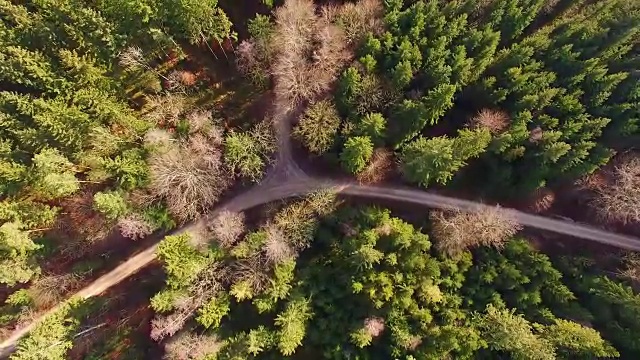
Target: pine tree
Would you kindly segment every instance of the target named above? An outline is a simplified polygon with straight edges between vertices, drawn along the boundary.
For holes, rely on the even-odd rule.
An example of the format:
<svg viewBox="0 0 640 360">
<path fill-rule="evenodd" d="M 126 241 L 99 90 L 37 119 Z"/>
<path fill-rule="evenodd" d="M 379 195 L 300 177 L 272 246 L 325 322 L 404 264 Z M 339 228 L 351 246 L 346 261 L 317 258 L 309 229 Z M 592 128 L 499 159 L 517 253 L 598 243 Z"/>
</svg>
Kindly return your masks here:
<svg viewBox="0 0 640 360">
<path fill-rule="evenodd" d="M 356 174 L 363 171 L 373 154 L 373 143 L 369 137 L 363 136 L 356 136 L 348 138 L 340 155 L 341 164 L 345 170 L 353 174 Z"/>
</svg>

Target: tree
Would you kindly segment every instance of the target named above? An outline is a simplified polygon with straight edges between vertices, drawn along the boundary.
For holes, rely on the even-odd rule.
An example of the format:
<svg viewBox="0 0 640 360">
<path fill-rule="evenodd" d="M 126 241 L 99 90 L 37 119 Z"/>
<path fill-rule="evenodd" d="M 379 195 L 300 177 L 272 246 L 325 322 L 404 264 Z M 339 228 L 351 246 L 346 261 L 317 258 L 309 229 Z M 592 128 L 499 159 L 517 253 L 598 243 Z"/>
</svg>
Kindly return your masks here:
<svg viewBox="0 0 640 360">
<path fill-rule="evenodd" d="M 344 148 L 340 156 L 341 163 L 344 169 L 353 174 L 356 174 L 364 170 L 368 162 L 371 158 L 373 154 L 373 144 L 370 137 L 358 136 L 356 137 L 350 137 L 345 143 Z"/>
<path fill-rule="evenodd" d="M 159 2 L 162 16 L 167 22 L 170 32 L 175 36 L 188 40 L 193 44 L 206 43 L 211 39 L 221 42 L 233 35 L 231 28 L 232 24 L 224 12 L 218 7 L 217 0 L 196 1 L 192 0 L 163 0 Z"/>
<path fill-rule="evenodd" d="M 409 181 L 414 182 L 426 187 L 434 181 L 444 185 L 452 178 L 455 172 L 465 165 L 468 159 L 479 156 L 488 145 L 491 137 L 487 129 L 480 129 L 472 130 L 464 129 L 459 131 L 459 137 L 452 139 L 445 136 L 428 139 L 420 137 L 404 146 L 400 158 L 403 174 Z"/>
<path fill-rule="evenodd" d="M 79 189 L 79 183 L 75 176 L 73 169 L 73 164 L 58 151 L 54 149 L 44 149 L 33 157 L 32 180 L 33 191 L 37 194 L 44 200 L 54 199 L 70 195 Z"/>
<path fill-rule="evenodd" d="M 214 356 L 224 345 L 216 335 L 200 335 L 187 331 L 183 331 L 171 338 L 165 345 L 165 353 L 162 359 L 169 360 L 182 360 L 186 359 L 193 360 L 205 360 L 210 356 Z"/>
<path fill-rule="evenodd" d="M 227 248 L 232 246 L 240 237 L 245 230 L 245 218 L 244 213 L 237 213 L 224 210 L 212 217 L 210 222 L 207 224 L 215 239 L 221 246 Z"/>
<path fill-rule="evenodd" d="M 634 157 L 630 157 L 623 160 L 611 170 L 608 174 L 611 179 L 610 183 L 600 188 L 596 189 L 596 194 L 591 203 L 591 205 L 601 218 L 606 221 L 635 222 L 640 221 L 640 211 L 637 206 L 640 201 L 640 158 Z"/>
<path fill-rule="evenodd" d="M 73 345 L 73 336 L 79 325 L 79 321 L 74 316 L 73 311 L 80 304 L 73 300 L 69 303 L 67 303 L 53 313 L 49 315 L 40 323 L 26 336 L 19 341 L 15 353 L 11 355 L 10 360 L 65 360 L 67 352 Z"/>
<path fill-rule="evenodd" d="M 209 260 L 205 255 L 197 251 L 190 243 L 191 237 L 187 233 L 182 235 L 168 236 L 163 239 L 158 246 L 157 254 L 159 259 L 164 263 L 164 268 L 168 276 L 167 283 L 171 288 L 179 288 L 189 285 L 204 268 L 208 264 Z"/>
<path fill-rule="evenodd" d="M 476 211 L 466 213 L 458 212 L 447 214 L 440 212 L 433 212 L 430 217 L 433 224 L 433 234 L 438 241 L 437 246 L 439 250 L 453 257 L 466 249 L 478 246 L 492 246 L 497 248 L 501 248 L 507 240 L 517 233 L 522 228 L 511 215 L 497 207 L 485 207 Z"/>
<path fill-rule="evenodd" d="M 126 201 L 120 193 L 116 192 L 99 192 L 94 195 L 93 199 L 93 203 L 94 209 L 101 213 L 111 220 L 115 220 L 127 214 L 129 210 Z"/>
<path fill-rule="evenodd" d="M 298 138 L 309 151 L 317 155 L 321 155 L 327 151 L 333 146 L 337 132 L 341 122 L 339 115 L 333 103 L 327 100 L 322 100 L 309 106 L 294 129 L 293 135 Z"/>
<path fill-rule="evenodd" d="M 0 282 L 12 287 L 17 283 L 24 283 L 29 281 L 35 274 L 39 273 L 39 268 L 34 266 L 32 257 L 34 252 L 41 248 L 42 245 L 35 244 L 29 236 L 29 232 L 24 230 L 21 224 L 14 222 L 6 222 L 0 226 L 0 252 L 1 256 L 0 263 Z"/>
<path fill-rule="evenodd" d="M 259 143 L 247 133 L 232 132 L 226 136 L 225 141 L 224 159 L 226 164 L 233 170 L 238 172 L 241 176 L 249 179 L 253 181 L 260 179 L 264 172 L 265 164 L 261 156 L 261 149 Z"/>
<path fill-rule="evenodd" d="M 498 309 L 491 305 L 488 305 L 485 313 L 478 317 L 478 325 L 483 335 L 487 340 L 490 347 L 495 350 L 508 352 L 514 360 L 529 360 L 533 359 L 546 360 L 552 360 L 556 358 L 556 354 L 551 342 L 534 334 L 531 324 L 521 316 L 515 314 L 513 310 L 503 309 Z"/>
<path fill-rule="evenodd" d="M 305 328 L 308 321 L 313 316 L 311 309 L 309 300 L 304 298 L 292 298 L 287 304 L 285 310 L 276 317 L 274 322 L 279 328 L 277 335 L 277 346 L 282 355 L 287 356 L 292 355 L 301 344 L 306 332 Z"/>
<path fill-rule="evenodd" d="M 387 120 L 379 113 L 369 113 L 364 116 L 357 121 L 354 127 L 354 134 L 358 136 L 367 136 L 371 139 L 373 143 L 379 146 L 383 143 L 386 131 L 386 126 Z"/>
<path fill-rule="evenodd" d="M 587 359 L 592 358 L 605 358 L 619 357 L 620 355 L 617 350 L 601 338 L 600 334 L 596 330 L 579 324 L 574 322 L 561 319 L 556 319 L 555 323 L 545 327 L 540 336 L 545 339 L 556 347 L 559 354 L 568 357 L 578 357 Z"/>
</svg>

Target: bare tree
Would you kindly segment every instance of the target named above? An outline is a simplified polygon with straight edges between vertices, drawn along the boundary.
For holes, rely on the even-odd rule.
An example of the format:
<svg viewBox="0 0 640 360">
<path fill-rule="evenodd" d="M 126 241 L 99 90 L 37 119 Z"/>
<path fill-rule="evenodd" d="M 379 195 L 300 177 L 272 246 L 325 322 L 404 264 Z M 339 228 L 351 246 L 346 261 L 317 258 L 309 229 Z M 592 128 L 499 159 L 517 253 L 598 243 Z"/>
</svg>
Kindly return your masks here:
<svg viewBox="0 0 640 360">
<path fill-rule="evenodd" d="M 162 96 L 152 96 L 148 98 L 148 101 L 145 107 L 145 117 L 149 120 L 157 123 L 165 121 L 171 124 L 177 124 L 180 116 L 183 112 L 186 106 L 186 100 L 183 95 L 171 94 L 173 93 Z"/>
<path fill-rule="evenodd" d="M 293 106 L 303 100 L 310 99 L 321 92 L 327 90 L 332 82 L 336 79 L 339 72 L 342 67 L 350 57 L 346 47 L 346 40 L 343 31 L 329 19 L 315 14 L 315 6 L 311 0 L 289 0 L 275 12 L 276 24 L 276 29 L 274 38 L 276 55 L 271 68 L 271 73 L 275 81 L 275 92 L 280 104 L 286 108 Z"/>
<path fill-rule="evenodd" d="M 245 230 L 245 217 L 243 213 L 229 212 L 231 211 L 223 210 L 208 223 L 208 227 L 216 240 L 222 247 L 229 248 L 235 244 Z"/>
<path fill-rule="evenodd" d="M 344 30 L 347 41 L 351 44 L 355 44 L 362 40 L 365 35 L 370 32 L 376 35 L 381 33 L 384 29 L 384 24 L 382 18 L 384 11 L 381 0 L 361 0 L 355 3 L 351 2 L 347 2 L 337 9 L 333 9 L 333 17 L 336 21 Z"/>
<path fill-rule="evenodd" d="M 182 146 L 163 153 L 153 155 L 149 160 L 150 176 L 150 191 L 155 197 L 165 199 L 169 210 L 176 216 L 182 220 L 192 219 L 205 212 L 216 202 L 223 191 L 227 189 L 230 183 L 231 176 L 222 165 L 220 150 L 212 146 L 204 153 L 201 148 L 196 151 L 189 147 Z"/>
<path fill-rule="evenodd" d="M 486 128 L 493 134 L 498 134 L 502 132 L 509 126 L 510 120 L 509 115 L 505 112 L 500 110 L 486 109 L 482 109 L 476 116 L 471 119 L 471 126 L 475 128 L 480 127 Z"/>
<path fill-rule="evenodd" d="M 367 332 L 374 338 L 375 338 L 381 335 L 385 328 L 384 319 L 379 317 L 372 316 L 365 319 L 364 323 L 364 327 Z"/>
<path fill-rule="evenodd" d="M 607 180 L 607 185 L 595 188 L 596 193 L 591 202 L 592 207 L 603 221 L 609 221 L 625 223 L 637 222 L 640 221 L 640 157 L 636 156 L 626 156 L 611 170 L 604 173 Z"/>
<path fill-rule="evenodd" d="M 545 187 L 543 187 L 535 190 L 531 197 L 531 202 L 529 208 L 534 212 L 538 213 L 549 209 L 553 204 L 555 200 L 555 193 L 551 190 Z"/>
<path fill-rule="evenodd" d="M 521 228 L 514 218 L 498 207 L 484 207 L 480 210 L 475 212 L 463 212 L 457 211 L 446 213 L 437 211 L 432 213 L 431 218 L 433 226 L 433 234 L 437 241 L 436 247 L 442 252 L 452 256 L 456 255 L 468 248 L 480 246 L 491 246 L 499 248 L 503 246 L 504 242 L 517 233 Z"/>
<path fill-rule="evenodd" d="M 619 275 L 633 282 L 640 283 L 640 253 L 636 252 L 629 252 L 622 257 L 622 267 L 619 271 Z"/>
<path fill-rule="evenodd" d="M 151 224 L 139 214 L 133 213 L 129 215 L 118 220 L 118 226 L 122 235 L 123 236 L 130 239 L 135 240 L 141 239 L 149 235 L 153 232 L 154 228 L 152 224 Z"/>
<path fill-rule="evenodd" d="M 137 69 L 142 68 L 153 72 L 167 81 L 169 79 L 154 69 L 148 62 L 145 58 L 144 54 L 141 48 L 135 46 L 131 46 L 119 54 L 119 63 L 123 68 L 128 69 Z"/>
<path fill-rule="evenodd" d="M 166 85 L 169 90 L 173 91 L 186 92 L 190 88 L 196 84 L 197 80 L 196 75 L 188 71 L 184 71 L 174 70 L 167 76 L 166 81 Z"/>
<path fill-rule="evenodd" d="M 393 153 L 384 148 L 377 148 L 374 152 L 371 160 L 365 169 L 357 175 L 357 178 L 360 183 L 368 184 L 377 183 L 385 180 L 394 169 Z"/>
<path fill-rule="evenodd" d="M 34 304 L 37 309 L 47 309 L 63 300 L 66 295 L 71 291 L 78 288 L 80 286 L 81 278 L 79 275 L 73 274 L 64 274 L 62 275 L 49 275 L 38 278 L 27 290 Z"/>
<path fill-rule="evenodd" d="M 144 144 L 152 147 L 163 146 L 167 146 L 172 143 L 173 139 L 170 133 L 165 130 L 156 128 L 152 128 L 145 134 L 144 139 Z"/>
<path fill-rule="evenodd" d="M 271 224 L 266 227 L 267 238 L 263 247 L 264 255 L 266 259 L 269 263 L 276 264 L 293 258 L 296 254 L 294 250 L 288 243 L 287 239 L 280 229 L 278 229 L 276 225 Z"/>
<path fill-rule="evenodd" d="M 162 359 L 169 360 L 204 360 L 208 355 L 212 355 L 218 352 L 224 343 L 220 341 L 217 336 L 203 334 L 201 335 L 195 334 L 189 331 L 183 331 L 168 341 L 165 346 L 165 353 Z"/>
</svg>

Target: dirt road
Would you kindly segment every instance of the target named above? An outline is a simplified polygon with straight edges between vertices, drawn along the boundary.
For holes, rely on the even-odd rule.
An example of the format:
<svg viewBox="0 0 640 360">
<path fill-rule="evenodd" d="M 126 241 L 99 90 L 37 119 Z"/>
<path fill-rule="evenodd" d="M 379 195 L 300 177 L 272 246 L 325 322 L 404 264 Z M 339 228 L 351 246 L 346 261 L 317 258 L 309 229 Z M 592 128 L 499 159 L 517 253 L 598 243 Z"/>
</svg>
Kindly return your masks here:
<svg viewBox="0 0 640 360">
<path fill-rule="evenodd" d="M 174 232 L 176 234 L 192 231 L 204 225 L 207 220 L 221 210 L 242 211 L 255 206 L 278 200 L 308 194 L 315 191 L 326 189 L 332 189 L 341 194 L 367 198 L 391 200 L 422 205 L 426 207 L 444 209 L 459 209 L 465 211 L 473 211 L 488 206 L 477 202 L 438 195 L 415 189 L 384 186 L 370 186 L 304 177 L 305 178 L 272 185 L 260 185 L 236 197 L 207 216 Z M 598 242 L 626 249 L 640 251 L 640 239 L 605 231 L 591 226 L 524 213 L 513 209 L 503 209 L 511 214 L 524 226 L 540 229 Z M 133 256 L 74 295 L 75 297 L 88 298 L 98 295 L 135 273 L 156 259 L 157 243 Z M 49 313 L 57 309 L 57 306 L 29 325 L 16 331 L 0 344 L 0 357 L 8 356 L 14 348 L 17 341 L 29 331 L 43 318 Z"/>
</svg>

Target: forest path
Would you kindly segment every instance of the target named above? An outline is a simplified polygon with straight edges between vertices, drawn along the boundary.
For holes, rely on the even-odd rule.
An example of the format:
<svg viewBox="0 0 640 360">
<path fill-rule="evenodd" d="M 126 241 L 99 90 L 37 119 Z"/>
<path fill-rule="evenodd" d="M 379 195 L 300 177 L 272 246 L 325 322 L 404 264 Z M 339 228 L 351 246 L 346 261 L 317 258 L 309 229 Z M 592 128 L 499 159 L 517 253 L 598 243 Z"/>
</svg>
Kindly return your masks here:
<svg viewBox="0 0 640 360">
<path fill-rule="evenodd" d="M 382 185 L 378 186 L 363 185 L 353 182 L 344 182 L 308 176 L 293 160 L 290 136 L 292 122 L 298 111 L 276 107 L 273 120 L 278 146 L 275 164 L 261 182 L 215 209 L 207 215 L 174 231 L 172 235 L 188 232 L 196 232 L 203 228 L 209 220 L 222 210 L 239 212 L 265 203 L 308 194 L 320 190 L 331 190 L 344 195 L 376 199 L 383 199 L 416 204 L 439 209 L 456 209 L 464 211 L 473 211 L 489 206 L 478 202 L 439 195 L 416 189 Z M 630 250 L 640 251 L 640 239 L 610 232 L 586 225 L 529 214 L 513 209 L 503 208 L 503 210 L 514 216 L 521 225 L 580 238 Z M 99 295 L 145 267 L 155 260 L 158 243 L 156 243 L 134 255 L 72 296 L 84 299 Z M 62 303 L 42 314 L 27 326 L 16 330 L 0 344 L 0 358 L 8 357 L 15 347 L 19 339 L 25 335 L 47 316 L 59 308 Z"/>
</svg>

